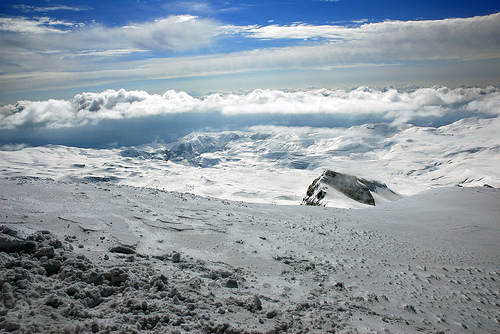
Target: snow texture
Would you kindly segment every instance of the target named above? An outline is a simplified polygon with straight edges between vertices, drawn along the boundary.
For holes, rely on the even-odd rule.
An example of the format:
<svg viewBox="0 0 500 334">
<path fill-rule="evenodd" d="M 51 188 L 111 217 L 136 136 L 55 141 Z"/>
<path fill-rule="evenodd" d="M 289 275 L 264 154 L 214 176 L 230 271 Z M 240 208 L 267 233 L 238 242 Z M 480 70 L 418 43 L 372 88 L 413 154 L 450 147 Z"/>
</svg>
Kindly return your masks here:
<svg viewBox="0 0 500 334">
<path fill-rule="evenodd" d="M 385 205 L 356 210 L 302 206 L 283 206 L 247 203 L 103 182 L 63 182 L 31 177 L 0 178 L 0 254 L 1 272 L 0 329 L 12 332 L 126 333 L 153 332 L 277 333 L 336 332 L 450 333 L 495 332 L 499 327 L 498 299 L 500 275 L 498 245 L 500 234 L 500 191 L 489 187 L 446 187 L 433 189 Z"/>
</svg>

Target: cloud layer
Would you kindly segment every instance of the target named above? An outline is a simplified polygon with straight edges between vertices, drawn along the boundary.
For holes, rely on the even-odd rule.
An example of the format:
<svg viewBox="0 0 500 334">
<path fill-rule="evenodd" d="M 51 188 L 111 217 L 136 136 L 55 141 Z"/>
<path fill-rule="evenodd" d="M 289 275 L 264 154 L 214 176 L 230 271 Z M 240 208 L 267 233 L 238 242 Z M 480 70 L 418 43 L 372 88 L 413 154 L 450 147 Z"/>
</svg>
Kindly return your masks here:
<svg viewBox="0 0 500 334">
<path fill-rule="evenodd" d="M 314 25 L 305 23 L 289 25 L 254 25 L 246 26 L 226 25 L 215 21 L 189 15 L 164 17 L 152 22 L 132 23 L 126 26 L 112 27 L 57 20 L 46 17 L 31 18 L 19 17 L 8 17 L 0 18 L 0 79 L 0 95 L 26 91 L 56 89 L 64 87 L 93 87 L 113 82 L 183 78 L 238 74 L 263 71 L 328 70 L 340 67 L 391 64 L 403 67 L 408 62 L 453 61 L 457 67 L 467 67 L 467 61 L 499 60 L 500 42 L 497 35 L 500 30 L 500 13 L 485 16 L 437 20 L 413 21 L 391 21 L 362 24 L 358 26 Z M 462 74 L 465 84 L 470 76 Z"/>
<path fill-rule="evenodd" d="M 382 90 L 361 87 L 352 91 L 323 89 L 307 91 L 256 90 L 243 95 L 227 94 L 214 94 L 201 98 L 195 98 L 184 92 L 168 91 L 162 95 L 150 94 L 144 91 L 107 90 L 100 93 L 80 93 L 70 100 L 23 101 L 0 108 L 0 129 L 3 139 L 2 144 L 13 144 L 27 141 L 33 144 L 78 142 L 78 136 L 94 136 L 93 140 L 100 145 L 114 142 L 139 144 L 156 139 L 169 141 L 193 131 L 208 130 L 242 129 L 257 125 L 272 125 L 324 127 L 349 126 L 367 123 L 409 123 L 421 125 L 443 125 L 465 117 L 500 117 L 500 91 L 495 88 L 461 88 L 451 89 L 444 87 L 424 88 L 408 91 L 392 89 Z M 56 137 L 60 139 L 51 142 Z"/>
<path fill-rule="evenodd" d="M 138 52 L 156 51 L 161 52 L 177 52 L 202 48 L 210 46 L 216 35 L 216 25 L 209 20 L 200 19 L 189 15 L 173 16 L 155 21 L 118 27 L 108 27 L 97 25 L 89 25 L 61 20 L 55 20 L 45 17 L 27 18 L 23 17 L 9 18 L 0 18 L 0 43 L 4 47 L 0 50 L 1 70 L 6 73 L 15 73 L 35 70 L 44 73 L 58 73 L 62 70 L 66 71 L 87 72 L 98 69 L 103 69 L 102 62 L 109 56 L 123 56 Z M 125 65 L 107 63 L 106 68 L 118 69 Z M 82 56 L 93 58 L 85 60 Z"/>
</svg>

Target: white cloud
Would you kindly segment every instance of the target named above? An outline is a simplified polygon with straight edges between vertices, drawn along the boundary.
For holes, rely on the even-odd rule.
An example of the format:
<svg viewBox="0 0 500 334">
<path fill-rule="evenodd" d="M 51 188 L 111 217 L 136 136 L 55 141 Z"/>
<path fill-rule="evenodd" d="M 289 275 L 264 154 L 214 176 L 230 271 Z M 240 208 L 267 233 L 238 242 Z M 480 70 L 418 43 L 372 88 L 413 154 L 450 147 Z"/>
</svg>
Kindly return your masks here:
<svg viewBox="0 0 500 334">
<path fill-rule="evenodd" d="M 277 25 L 259 26 L 225 26 L 221 28 L 223 33 L 240 34 L 249 38 L 264 39 L 326 39 L 336 43 L 329 43 L 316 48 L 316 52 L 326 52 L 334 56 L 340 56 L 347 61 L 353 61 L 371 59 L 375 61 L 385 60 L 422 59 L 464 59 L 497 58 L 500 53 L 500 42 L 497 35 L 500 30 L 500 13 L 487 16 L 438 20 L 414 21 L 390 21 L 364 24 L 358 27 L 348 27 L 336 25 L 321 25 L 297 24 L 282 26 Z"/>
<path fill-rule="evenodd" d="M 24 86 L 26 90 L 33 90 L 60 87 L 59 82 L 64 86 L 71 85 L 67 79 L 73 76 L 73 84 L 82 84 L 81 77 L 92 76 L 97 79 L 101 77 L 100 71 L 108 69 L 114 70 L 126 68 L 133 71 L 141 66 L 141 64 L 117 61 L 112 63 L 107 60 L 111 57 L 124 57 L 134 53 L 160 52 L 158 53 L 173 52 L 178 53 L 183 51 L 204 48 L 211 46 L 216 37 L 216 25 L 212 21 L 200 19 L 193 16 L 185 15 L 169 17 L 152 22 L 112 28 L 101 26 L 81 26 L 77 23 L 71 23 L 60 20 L 56 21 L 46 18 L 29 19 L 25 18 L 0 18 L 0 73 L 0 80 L 9 82 L 0 91 L 13 88 L 29 76 L 34 84 Z M 36 79 L 40 77 L 51 77 L 50 81 Z M 52 87 L 46 86 L 49 81 Z"/>
<path fill-rule="evenodd" d="M 307 39 L 312 38 L 335 39 L 345 38 L 347 34 L 345 33 L 351 29 L 342 26 L 322 25 L 313 25 L 302 23 L 298 23 L 290 25 L 282 26 L 278 25 L 258 26 L 225 26 L 225 33 L 231 32 L 243 34 L 248 37 L 260 39 Z"/>
<path fill-rule="evenodd" d="M 214 39 L 216 26 L 213 22 L 188 15 L 172 16 L 152 22 L 130 25 L 122 27 L 107 27 L 101 26 L 83 27 L 79 29 L 69 31 L 66 29 L 78 27 L 82 25 L 61 20 L 55 20 L 45 17 L 28 19 L 23 17 L 11 18 L 0 18 L 0 31 L 8 32 L 17 34 L 0 34 L 0 42 L 12 49 L 18 48 L 25 50 L 47 51 L 58 50 L 67 55 L 77 51 L 93 50 L 97 48 L 110 49 L 127 49 L 140 48 L 148 50 L 184 50 L 209 46 Z M 34 32 L 38 36 L 30 36 Z"/>
<path fill-rule="evenodd" d="M 390 122 L 403 123 L 422 118 L 434 119 L 441 117 L 452 116 L 456 113 L 500 115 L 500 91 L 492 87 L 486 89 L 474 88 L 465 88 L 449 89 L 444 87 L 424 88 L 410 92 L 400 91 L 393 89 L 385 91 L 370 89 L 364 86 L 351 91 L 337 90 L 333 91 L 324 89 L 301 92 L 288 92 L 276 90 L 256 90 L 244 95 L 226 94 L 212 94 L 202 99 L 193 97 L 183 92 L 168 91 L 162 95 L 151 95 L 143 91 L 108 90 L 100 93 L 80 93 L 71 100 L 53 100 L 33 102 L 23 101 L 16 105 L 8 105 L 0 109 L 0 129 L 21 129 L 40 128 L 53 129 L 94 124 L 104 120 L 126 120 L 143 118 L 153 116 L 180 114 L 192 112 L 216 112 L 228 117 L 251 115 L 261 116 L 272 115 L 302 115 L 306 117 L 318 115 L 351 118 L 375 117 Z"/>
<path fill-rule="evenodd" d="M 215 22 L 189 15 L 173 16 L 151 22 L 112 28 L 100 26 L 86 27 L 68 31 L 69 22 L 4 18 L 0 20 L 0 41 L 0 73 L 0 85 L 5 93 L 67 87 L 78 87 L 136 80 L 167 79 L 241 73 L 253 71 L 327 69 L 372 64 L 399 64 L 409 61 L 435 61 L 448 60 L 455 61 L 497 59 L 500 52 L 500 42 L 497 37 L 500 30 L 500 13 L 487 16 L 429 21 L 394 21 L 364 24 L 357 27 L 347 27 L 336 25 L 324 25 L 316 26 L 308 24 L 255 26 L 219 25 Z M 267 47 L 243 52 L 236 49 L 209 49 L 221 39 L 237 35 L 245 39 L 265 39 Z M 203 55 L 191 56 L 182 55 L 183 51 L 204 48 L 209 52 Z M 292 45 L 285 47 L 273 47 L 274 39 L 288 39 Z M 130 60 L 126 55 L 143 53 L 143 58 Z M 299 41 L 304 39 L 319 39 L 312 44 Z M 108 60 L 112 57 L 124 58 L 112 62 Z M 210 54 L 215 50 L 223 50 L 218 54 Z"/>
<path fill-rule="evenodd" d="M 8 144 L 0 145 L 0 151 L 19 151 L 29 146 L 23 143 L 19 143 L 17 144 Z"/>
<path fill-rule="evenodd" d="M 62 20 L 57 20 L 47 17 L 41 17 L 28 19 L 23 17 L 0 17 L 0 31 L 3 31 L 15 33 L 19 33 L 42 34 L 59 34 L 68 32 L 68 30 L 61 29 L 61 27 L 71 28 L 76 24 Z"/>
<path fill-rule="evenodd" d="M 104 29 L 100 30 L 105 36 L 104 40 L 113 35 L 117 35 L 125 44 L 149 50 L 185 50 L 195 48 L 195 49 L 209 46 L 212 42 L 215 36 L 215 24 L 210 21 L 199 19 L 193 16 L 186 15 L 180 16 L 171 16 L 167 18 L 158 20 L 152 23 L 147 23 L 135 25 L 133 29 L 122 29 L 112 30 Z"/>
<path fill-rule="evenodd" d="M 42 7 L 27 5 L 21 4 L 19 5 L 14 5 L 13 8 L 21 10 L 25 12 L 46 12 L 63 10 L 72 11 L 86 11 L 91 9 L 90 7 L 72 6 L 59 5 Z"/>
<path fill-rule="evenodd" d="M 120 49 L 98 50 L 85 50 L 72 55 L 74 57 L 113 57 L 133 54 L 134 53 L 145 53 L 149 51 L 137 48 L 130 48 L 128 49 Z"/>
</svg>

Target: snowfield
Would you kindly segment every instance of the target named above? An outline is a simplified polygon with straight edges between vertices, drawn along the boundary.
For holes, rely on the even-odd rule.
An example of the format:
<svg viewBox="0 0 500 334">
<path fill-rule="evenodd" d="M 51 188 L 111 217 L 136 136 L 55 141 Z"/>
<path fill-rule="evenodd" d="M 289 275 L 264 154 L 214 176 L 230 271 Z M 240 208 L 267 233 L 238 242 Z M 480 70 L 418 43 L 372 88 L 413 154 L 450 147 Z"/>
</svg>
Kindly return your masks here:
<svg viewBox="0 0 500 334">
<path fill-rule="evenodd" d="M 473 102 L 428 98 L 434 90 L 421 90 L 398 97 L 389 91 L 379 94 L 386 108 L 379 116 L 383 123 L 324 128 L 302 125 L 309 114 L 303 113 L 298 126 L 276 126 L 275 120 L 289 118 L 271 111 L 266 122 L 224 131 L 194 132 L 169 143 L 156 141 L 149 144 L 101 149 L 55 145 L 29 147 L 18 141 L 8 144 L 9 136 L 1 139 L 0 164 L 0 331 L 23 333 L 130 333 L 151 331 L 157 333 L 373 333 L 492 333 L 500 330 L 500 189 L 499 93 L 466 89 Z M 35 118 L 37 102 L 29 105 L 3 108 L 3 134 L 11 136 L 69 136 L 67 140 L 83 137 L 100 141 L 139 135 L 154 119 L 142 118 L 101 124 L 107 132 L 100 139 L 98 117 L 108 117 L 105 109 L 81 114 L 98 118 L 92 125 L 69 111 L 77 119 Z M 355 104 L 373 109 L 373 91 L 355 90 Z M 175 122 L 164 127 L 169 118 L 157 118 L 164 121 L 152 127 L 167 137 Z M 397 100 L 404 97 L 426 102 L 403 110 Z M 342 104 L 350 115 L 351 99 L 332 99 Z M 120 102 L 119 108 L 136 108 L 138 103 Z M 420 126 L 408 124 L 412 117 L 421 117 Z M 35 120 L 58 120 L 44 127 Z M 227 118 L 228 109 L 221 116 L 226 123 L 240 118 Z M 438 89 L 444 96 L 453 97 L 454 92 Z M 315 96 L 322 101 L 331 98 L 318 92 Z M 248 107 L 267 101 L 259 97 Z M 309 110 L 310 102 L 296 104 Z M 270 94 L 260 90 L 254 97 Z M 132 123 L 138 132 L 129 132 Z"/>
<path fill-rule="evenodd" d="M 407 125 L 374 124 L 339 128 L 283 127 L 267 126 L 252 127 L 245 131 L 205 132 L 192 133 L 171 144 L 157 143 L 135 147 L 95 149 L 53 145 L 24 148 L 12 151 L 0 150 L 0 174 L 7 177 L 26 176 L 50 178 L 60 181 L 103 181 L 127 185 L 190 193 L 205 196 L 256 203 L 300 205 L 310 184 L 327 169 L 369 180 L 377 180 L 393 191 L 404 196 L 410 196 L 430 188 L 456 185 L 500 187 L 500 143 L 499 138 L 500 118 L 466 118 L 438 128 Z M 351 200 L 343 201 L 341 196 L 331 203 L 338 207 L 359 207 Z"/>
<path fill-rule="evenodd" d="M 384 205 L 355 210 L 332 208 L 249 203 L 105 182 L 66 182 L 34 177 L 5 177 L 0 179 L 0 241 L 1 283 L 0 326 L 2 331 L 58 333 L 209 332 L 221 333 L 278 332 L 301 333 L 311 332 L 476 333 L 492 333 L 500 329 L 500 255 L 498 245 L 500 238 L 500 190 L 487 187 L 444 187 L 431 189 Z"/>
</svg>

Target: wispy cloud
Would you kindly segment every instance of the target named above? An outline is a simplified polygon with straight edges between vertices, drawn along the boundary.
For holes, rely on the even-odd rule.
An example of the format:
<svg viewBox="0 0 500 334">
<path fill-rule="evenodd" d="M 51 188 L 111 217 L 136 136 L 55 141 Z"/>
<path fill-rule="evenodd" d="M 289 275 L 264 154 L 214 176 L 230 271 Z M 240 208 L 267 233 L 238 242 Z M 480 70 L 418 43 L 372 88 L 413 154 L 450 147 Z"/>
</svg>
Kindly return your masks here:
<svg viewBox="0 0 500 334">
<path fill-rule="evenodd" d="M 59 10 L 66 11 L 85 11 L 93 9 L 91 7 L 71 6 L 62 5 L 46 6 L 44 7 L 27 5 L 23 4 L 18 4 L 20 5 L 14 5 L 13 8 L 20 10 L 27 13 L 32 12 L 40 12 L 61 11 Z"/>
<path fill-rule="evenodd" d="M 233 4 L 228 1 L 213 2 L 203 1 L 170 1 L 161 7 L 166 8 L 170 11 L 181 14 L 186 14 L 186 13 L 199 15 L 204 16 L 211 16 L 217 13 L 226 12 L 237 12 L 250 5 L 242 3 Z"/>
<path fill-rule="evenodd" d="M 354 27 L 335 25 L 312 25 L 307 23 L 290 25 L 256 25 L 244 26 L 226 25 L 191 15 L 171 16 L 151 22 L 131 24 L 123 27 L 89 26 L 47 18 L 0 18 L 0 77 L 0 91 L 14 92 L 100 84 L 115 81 L 179 78 L 248 72 L 252 71 L 326 69 L 344 66 L 399 63 L 407 61 L 464 60 L 498 59 L 500 52 L 500 41 L 497 36 L 500 29 L 500 13 L 479 17 L 418 21 L 390 21 L 364 24 Z M 228 42 L 235 38 L 259 41 L 253 50 L 242 51 L 237 45 Z M 119 61 L 109 62 L 110 57 L 120 57 Z M 275 40 L 286 41 L 277 48 Z M 126 57 L 135 54 L 133 58 Z"/>
<path fill-rule="evenodd" d="M 209 47 L 214 40 L 216 33 L 216 26 L 212 21 L 199 19 L 193 16 L 173 16 L 146 23 L 130 25 L 122 27 L 89 26 L 58 20 L 52 20 L 48 18 L 0 18 L 0 44 L 4 47 L 0 48 L 0 72 L 4 73 L 0 80 L 8 78 L 8 74 L 31 72 L 44 72 L 54 74 L 59 71 L 72 72 L 85 72 L 104 69 L 94 61 L 90 63 L 75 62 L 74 58 L 82 55 L 91 56 L 98 60 L 112 56 L 121 56 L 142 51 L 177 52 Z M 113 69 L 121 68 L 132 64 L 114 64 Z"/>
<path fill-rule="evenodd" d="M 0 17 L 0 33 L 4 32 L 24 34 L 28 33 L 31 34 L 44 35 L 67 33 L 71 27 L 72 28 L 78 27 L 79 25 L 68 21 L 57 19 L 53 19 L 49 17 L 38 17 L 34 18 L 16 17 Z"/>
<path fill-rule="evenodd" d="M 302 23 L 297 23 L 297 24 L 282 26 L 278 25 L 256 26 L 258 25 L 242 26 L 224 26 L 220 29 L 226 34 L 241 34 L 247 37 L 261 39 L 307 39 L 311 38 L 334 39 L 345 38 L 347 28 L 342 26 L 318 25 L 313 25 Z"/>
<path fill-rule="evenodd" d="M 498 51 L 500 43 L 494 34 L 500 27 L 500 13 L 487 16 L 438 20 L 406 21 L 389 21 L 373 23 L 367 23 L 364 19 L 356 23 L 365 23 L 357 27 L 348 27 L 341 25 L 313 25 L 305 23 L 299 23 L 291 25 L 243 26 L 221 26 L 221 32 L 228 34 L 240 34 L 248 38 L 263 39 L 298 39 L 319 38 L 334 41 L 362 43 L 367 46 L 374 44 L 383 47 L 389 43 L 397 43 L 406 48 L 414 47 L 412 51 L 422 51 L 422 46 L 427 46 L 423 49 L 431 59 L 435 57 L 432 51 L 436 46 L 447 47 L 454 46 L 451 50 L 460 48 L 469 52 L 472 46 L 481 46 Z"/>
<path fill-rule="evenodd" d="M 114 57 L 128 55 L 136 53 L 146 53 L 149 51 L 147 50 L 136 48 L 130 48 L 128 49 L 120 49 L 98 50 L 85 50 L 72 55 L 74 57 Z"/>
</svg>

